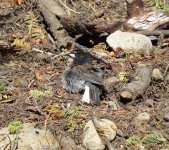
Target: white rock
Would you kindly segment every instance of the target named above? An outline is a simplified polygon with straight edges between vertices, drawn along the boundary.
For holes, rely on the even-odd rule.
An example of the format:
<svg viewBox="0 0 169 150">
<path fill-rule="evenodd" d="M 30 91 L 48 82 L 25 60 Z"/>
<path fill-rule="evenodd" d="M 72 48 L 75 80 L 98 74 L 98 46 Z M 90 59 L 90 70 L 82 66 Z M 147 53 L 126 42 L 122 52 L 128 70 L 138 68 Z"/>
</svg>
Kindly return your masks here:
<svg viewBox="0 0 169 150">
<path fill-rule="evenodd" d="M 29 123 L 24 123 L 26 124 L 23 124 L 18 135 L 18 149 L 22 149 L 31 150 L 31 149 L 36 150 L 41 150 L 43 145 L 43 147 L 48 147 L 48 149 L 52 149 L 60 147 L 58 142 L 49 131 L 43 130 L 38 129 L 34 128 L 33 124 Z M 16 138 L 16 134 L 9 134 L 9 132 L 7 128 L 2 128 L 0 131 L 0 139 L 4 138 L 4 140 L 1 140 L 0 143 L 0 147 L 4 146 L 5 145 L 9 144 L 9 139 L 7 138 L 7 134 L 11 141 L 12 141 Z M 7 149 L 9 148 L 8 146 Z"/>
<path fill-rule="evenodd" d="M 117 31 L 111 34 L 107 37 L 106 41 L 110 47 L 114 48 L 112 49 L 120 48 L 124 50 L 125 52 L 132 53 L 141 53 L 146 55 L 150 55 L 152 53 L 153 49 L 153 47 L 150 39 L 144 35 L 136 33 L 123 32 L 119 30 L 117 30 Z"/>
<path fill-rule="evenodd" d="M 149 114 L 150 113 L 145 112 L 138 114 L 139 115 L 135 118 L 134 122 L 135 120 L 135 126 L 139 128 L 142 127 L 140 128 L 144 127 L 141 125 L 143 124 L 150 121 L 151 118 Z"/>
<path fill-rule="evenodd" d="M 163 79 L 163 76 L 161 72 L 158 68 L 155 68 L 152 73 L 152 76 L 156 79 Z"/>
<path fill-rule="evenodd" d="M 86 149 L 91 150 L 103 150 L 105 147 L 97 132 L 93 123 L 92 120 L 89 120 L 86 124 L 86 125 L 84 129 L 84 134 L 83 145 Z"/>
<path fill-rule="evenodd" d="M 96 130 L 102 134 L 107 137 L 107 139 L 111 141 L 114 140 L 115 137 L 117 132 L 117 128 L 116 124 L 112 121 L 105 119 L 99 119 L 95 117 L 93 119 L 94 126 L 96 127 Z"/>
<path fill-rule="evenodd" d="M 141 113 L 137 116 L 137 120 L 140 121 L 149 121 L 151 118 L 149 114 L 150 113 L 144 112 L 142 113 Z"/>
</svg>

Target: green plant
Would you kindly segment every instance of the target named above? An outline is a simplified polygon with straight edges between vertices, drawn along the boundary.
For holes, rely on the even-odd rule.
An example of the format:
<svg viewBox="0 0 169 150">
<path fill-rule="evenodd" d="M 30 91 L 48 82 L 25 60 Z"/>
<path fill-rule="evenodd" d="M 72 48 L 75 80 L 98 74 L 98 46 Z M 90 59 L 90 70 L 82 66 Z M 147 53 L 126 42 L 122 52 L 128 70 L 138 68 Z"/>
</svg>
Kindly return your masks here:
<svg viewBox="0 0 169 150">
<path fill-rule="evenodd" d="M 73 118 L 75 116 L 79 115 L 81 112 L 80 108 L 76 107 L 75 108 L 71 108 L 66 110 L 64 116 L 64 118 Z"/>
<path fill-rule="evenodd" d="M 127 139 L 125 144 L 127 145 L 125 146 L 134 146 L 140 144 L 146 144 L 161 143 L 166 141 L 166 140 L 160 133 L 156 132 L 153 133 L 145 135 L 141 140 L 140 137 L 139 137 L 135 135 L 132 136 Z"/>
<path fill-rule="evenodd" d="M 0 91 L 2 91 L 7 90 L 7 86 L 3 85 L 0 85 Z"/>
<path fill-rule="evenodd" d="M 126 140 L 126 145 L 129 146 L 133 146 L 139 144 L 141 144 L 141 139 L 137 136 L 134 135 L 130 137 Z"/>
<path fill-rule="evenodd" d="M 41 91 L 36 89 L 34 90 L 30 90 L 30 93 L 31 97 L 35 98 L 44 97 L 49 97 L 53 96 L 53 92 L 51 90 Z"/>
<path fill-rule="evenodd" d="M 169 10 L 169 3 L 165 0 L 148 0 L 149 7 L 150 6 L 154 6 L 159 9 L 165 10 Z"/>
<path fill-rule="evenodd" d="M 120 73 L 119 71 L 118 77 L 119 75 L 119 80 L 123 82 L 128 82 L 129 79 L 127 73 L 125 71 L 121 71 Z"/>
<path fill-rule="evenodd" d="M 12 134 L 18 133 L 21 125 L 22 125 L 22 122 L 20 121 L 14 121 L 10 123 L 9 122 L 8 129 L 9 133 Z"/>
<path fill-rule="evenodd" d="M 145 144 L 158 143 L 164 142 L 165 140 L 161 134 L 156 132 L 154 132 L 154 133 L 146 135 L 142 140 L 142 143 Z"/>
</svg>

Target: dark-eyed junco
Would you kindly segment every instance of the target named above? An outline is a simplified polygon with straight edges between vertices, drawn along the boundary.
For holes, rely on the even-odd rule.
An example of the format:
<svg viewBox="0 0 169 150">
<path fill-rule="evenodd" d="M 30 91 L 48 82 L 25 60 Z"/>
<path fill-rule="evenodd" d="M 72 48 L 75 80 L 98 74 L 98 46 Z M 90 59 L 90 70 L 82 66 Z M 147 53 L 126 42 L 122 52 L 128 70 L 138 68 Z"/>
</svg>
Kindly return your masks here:
<svg viewBox="0 0 169 150">
<path fill-rule="evenodd" d="M 68 92 L 73 93 L 83 92 L 84 90 L 84 94 L 82 98 L 82 101 L 87 103 L 94 104 L 99 104 L 100 102 L 100 96 L 102 95 L 103 91 L 103 84 L 104 72 L 102 69 L 95 67 L 91 64 L 92 58 L 92 57 L 88 52 L 80 51 L 82 50 L 78 50 L 74 52 L 75 56 L 72 63 L 63 73 L 63 74 L 62 78 L 63 86 Z"/>
</svg>

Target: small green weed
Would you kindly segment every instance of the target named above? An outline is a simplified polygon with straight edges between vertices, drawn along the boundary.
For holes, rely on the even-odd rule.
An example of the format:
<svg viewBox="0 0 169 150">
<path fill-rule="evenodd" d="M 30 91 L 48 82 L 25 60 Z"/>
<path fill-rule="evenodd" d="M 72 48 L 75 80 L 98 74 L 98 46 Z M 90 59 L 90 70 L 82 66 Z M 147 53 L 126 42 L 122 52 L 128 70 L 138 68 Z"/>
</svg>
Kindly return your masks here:
<svg viewBox="0 0 169 150">
<path fill-rule="evenodd" d="M 10 123 L 9 122 L 8 129 L 8 130 L 10 134 L 14 134 L 19 132 L 19 129 L 22 124 L 22 122 L 20 121 L 14 121 Z"/>
</svg>

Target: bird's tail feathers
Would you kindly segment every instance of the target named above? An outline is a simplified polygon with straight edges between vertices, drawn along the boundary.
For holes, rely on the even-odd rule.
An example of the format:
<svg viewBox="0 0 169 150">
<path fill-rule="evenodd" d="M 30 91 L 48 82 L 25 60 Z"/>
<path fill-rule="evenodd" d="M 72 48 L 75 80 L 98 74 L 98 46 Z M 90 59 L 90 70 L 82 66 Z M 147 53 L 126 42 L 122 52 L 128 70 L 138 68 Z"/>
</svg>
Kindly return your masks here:
<svg viewBox="0 0 169 150">
<path fill-rule="evenodd" d="M 84 94 L 82 98 L 82 102 L 85 102 L 91 104 L 100 104 L 100 95 L 101 95 L 99 87 L 98 87 L 93 84 L 89 82 L 88 81 L 85 85 L 85 90 Z"/>
</svg>

